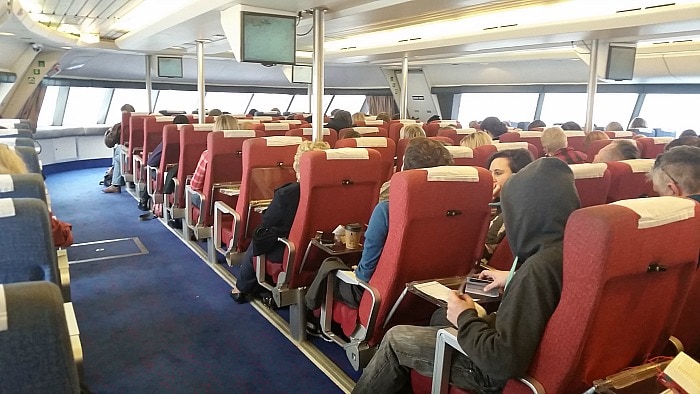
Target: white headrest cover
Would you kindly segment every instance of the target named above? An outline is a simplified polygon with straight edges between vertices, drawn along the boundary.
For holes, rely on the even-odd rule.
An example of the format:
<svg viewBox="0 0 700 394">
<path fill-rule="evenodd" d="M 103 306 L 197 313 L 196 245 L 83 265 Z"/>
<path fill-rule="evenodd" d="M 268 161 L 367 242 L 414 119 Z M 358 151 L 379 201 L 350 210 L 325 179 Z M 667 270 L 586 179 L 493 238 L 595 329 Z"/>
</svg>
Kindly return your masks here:
<svg viewBox="0 0 700 394">
<path fill-rule="evenodd" d="M 14 192 L 14 186 L 13 181 L 11 175 L 7 174 L 1 174 L 0 177 L 0 193 Z"/>
<path fill-rule="evenodd" d="M 230 115 L 233 117 L 239 120 L 239 121 L 245 119 L 247 119 L 245 114 L 237 114 L 233 115 Z"/>
<path fill-rule="evenodd" d="M 638 223 L 638 228 L 641 229 L 655 227 L 675 222 L 693 218 L 695 214 L 695 208 L 696 202 L 691 199 L 668 196 L 662 197 L 622 200 L 610 204 L 622 206 L 632 210 L 640 216 Z"/>
<path fill-rule="evenodd" d="M 302 128 L 302 134 L 305 135 L 313 135 L 313 128 Z M 330 135 L 330 129 L 328 128 L 323 128 L 322 131 L 323 135 Z"/>
<path fill-rule="evenodd" d="M 674 140 L 674 138 L 672 137 L 652 137 L 654 144 L 661 144 L 665 145 Z"/>
<path fill-rule="evenodd" d="M 648 173 L 653 166 L 655 159 L 631 159 L 629 160 L 623 160 L 619 162 L 628 164 L 631 168 L 633 173 L 639 173 L 643 172 Z"/>
<path fill-rule="evenodd" d="M 438 122 L 437 122 L 440 126 L 441 127 L 449 126 L 451 125 L 455 125 L 459 124 L 459 121 L 457 120 L 442 120 Z"/>
<path fill-rule="evenodd" d="M 543 133 L 538 131 L 519 131 L 518 133 L 520 137 L 535 138 L 541 138 L 541 137 Z"/>
<path fill-rule="evenodd" d="M 367 119 L 366 117 L 365 124 L 367 126 L 383 126 L 385 121 L 373 119 Z"/>
<path fill-rule="evenodd" d="M 271 116 L 254 116 L 253 119 L 255 120 L 259 120 L 264 122 L 265 121 L 272 121 L 273 119 L 273 117 Z"/>
<path fill-rule="evenodd" d="M 18 130 L 16 129 L 0 129 L 0 135 L 10 135 L 19 134 Z"/>
<path fill-rule="evenodd" d="M 473 150 L 471 148 L 462 146 L 445 146 L 445 147 L 451 154 L 453 158 L 473 158 L 474 156 Z"/>
<path fill-rule="evenodd" d="M 130 116 L 149 116 L 150 114 L 151 113 L 145 112 L 132 112 Z"/>
<path fill-rule="evenodd" d="M 421 169 L 427 172 L 427 181 L 442 181 L 465 182 L 479 182 L 478 170 L 474 167 L 468 166 L 439 166 L 441 167 L 436 167 Z"/>
<path fill-rule="evenodd" d="M 572 130 L 568 131 L 565 130 L 564 132 L 567 137 L 585 137 L 585 132 L 583 131 Z"/>
<path fill-rule="evenodd" d="M 354 127 L 353 129 L 359 133 L 362 134 L 372 133 L 376 133 L 379 132 L 379 128 L 377 127 Z"/>
<path fill-rule="evenodd" d="M 497 151 L 500 151 L 512 149 L 528 149 L 528 143 L 526 142 L 512 142 L 510 143 L 502 143 L 494 144 L 495 148 L 496 146 Z"/>
<path fill-rule="evenodd" d="M 340 148 L 334 149 L 324 150 L 325 153 L 328 160 L 348 159 L 369 159 L 369 153 L 367 149 L 359 148 Z"/>
<path fill-rule="evenodd" d="M 222 131 L 224 138 L 236 138 L 253 137 L 257 136 L 254 130 L 224 130 L 226 131 Z"/>
<path fill-rule="evenodd" d="M 585 163 L 581 164 L 571 164 L 569 165 L 574 175 L 574 179 L 581 179 L 600 178 L 604 176 L 604 173 L 607 169 L 607 164 L 603 163 Z"/>
<path fill-rule="evenodd" d="M 270 137 L 263 137 L 266 141 L 266 146 L 282 146 L 299 145 L 303 141 L 302 137 L 294 136 L 272 136 Z"/>
<path fill-rule="evenodd" d="M 262 122 L 258 119 L 251 119 L 245 118 L 247 119 L 239 119 L 238 122 L 239 124 L 244 123 L 253 123 L 257 124 Z"/>
<path fill-rule="evenodd" d="M 419 123 L 418 121 L 411 119 L 399 119 L 399 123 L 404 124 L 404 125 L 407 124 Z"/>
<path fill-rule="evenodd" d="M 0 332 L 8 330 L 8 315 L 7 311 L 6 298 L 3 284 L 0 284 Z"/>
<path fill-rule="evenodd" d="M 356 139 L 356 147 L 387 147 L 388 143 L 386 138 L 382 137 L 361 137 Z"/>
<path fill-rule="evenodd" d="M 461 129 L 456 129 L 455 131 L 457 135 L 461 135 L 472 134 L 476 132 L 477 130 L 474 128 L 463 128 Z"/>
<path fill-rule="evenodd" d="M 294 124 L 300 124 L 303 122 L 300 120 L 297 119 L 293 120 L 282 120 L 278 121 L 281 123 Z"/>
<path fill-rule="evenodd" d="M 214 124 L 212 123 L 207 123 L 203 124 L 195 123 L 196 124 L 192 124 L 194 131 L 213 131 Z"/>
<path fill-rule="evenodd" d="M 0 218 L 7 217 L 11 217 L 15 215 L 15 209 L 14 204 L 12 198 L 3 198 L 1 199 L 0 200 Z"/>
<path fill-rule="evenodd" d="M 156 116 L 154 117 L 156 122 L 171 122 L 174 120 L 174 116 Z"/>
<path fill-rule="evenodd" d="M 633 137 L 634 135 L 635 134 L 631 131 L 614 131 L 614 138 L 620 138 L 629 137 Z"/>
<path fill-rule="evenodd" d="M 374 116 L 366 115 L 365 117 L 365 121 L 375 121 L 377 117 L 378 116 Z"/>
<path fill-rule="evenodd" d="M 265 130 L 288 130 L 290 129 L 290 125 L 286 123 L 264 123 L 263 125 Z"/>
</svg>

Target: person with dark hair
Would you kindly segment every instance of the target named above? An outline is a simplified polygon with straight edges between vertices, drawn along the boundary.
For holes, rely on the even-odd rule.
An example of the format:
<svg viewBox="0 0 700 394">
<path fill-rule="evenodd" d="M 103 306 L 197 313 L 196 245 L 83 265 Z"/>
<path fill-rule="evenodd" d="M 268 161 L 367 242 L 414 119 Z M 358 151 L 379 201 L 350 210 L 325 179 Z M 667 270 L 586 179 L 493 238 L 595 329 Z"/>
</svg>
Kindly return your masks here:
<svg viewBox="0 0 700 394">
<path fill-rule="evenodd" d="M 428 121 L 427 119 L 426 123 L 430 123 L 434 121 L 440 121 L 441 119 L 441 117 L 439 115 L 435 114 L 428 118 Z"/>
<path fill-rule="evenodd" d="M 253 117 L 254 116 L 255 116 L 258 111 L 256 111 L 258 110 L 253 108 L 248 111 L 247 116 Z"/>
<path fill-rule="evenodd" d="M 480 124 L 480 129 L 490 134 L 493 140 L 498 140 L 501 135 L 507 132 L 507 127 L 496 117 L 486 117 Z"/>
<path fill-rule="evenodd" d="M 571 169 L 559 159 L 543 158 L 530 164 L 511 177 L 502 190 L 502 205 L 509 243 L 517 260 L 511 273 L 500 271 L 483 271 L 480 277 L 494 279 L 486 288 L 504 288 L 504 294 L 496 313 L 479 317 L 473 298 L 455 291 L 449 292 L 446 315 L 434 314 L 434 322 L 441 326 L 423 327 L 398 325 L 389 330 L 353 390 L 354 394 L 403 392 L 409 382 L 411 368 L 425 376 L 432 376 L 437 331 L 448 324 L 457 328 L 457 340 L 464 353 L 454 351 L 449 377 L 450 383 L 460 388 L 483 393 L 501 392 L 509 379 L 524 376 L 539 346 L 545 327 L 555 310 L 562 292 L 564 230 L 570 214 L 580 206 Z"/>
<path fill-rule="evenodd" d="M 665 152 L 675 147 L 680 146 L 696 146 L 700 147 L 700 138 L 696 136 L 683 136 L 669 142 L 664 148 Z"/>
<path fill-rule="evenodd" d="M 624 131 L 623 127 L 622 126 L 619 122 L 613 122 L 615 121 L 608 123 L 605 128 L 605 131 Z"/>
<path fill-rule="evenodd" d="M 537 119 L 528 124 L 527 129 L 529 131 L 536 131 L 547 126 L 546 125 L 542 120 Z"/>
<path fill-rule="evenodd" d="M 616 140 L 612 140 L 610 144 L 601 149 L 594 158 L 593 163 L 600 163 L 625 160 L 636 159 L 640 157 L 640 154 L 636 143 L 632 141 L 618 139 Z"/>
<path fill-rule="evenodd" d="M 391 118 L 387 112 L 381 112 L 377 114 L 376 119 L 376 120 L 380 120 L 384 122 L 388 122 L 392 119 Z"/>
<path fill-rule="evenodd" d="M 694 146 L 678 146 L 658 156 L 652 169 L 648 175 L 653 184 L 654 190 L 662 196 L 671 196 L 688 197 L 700 202 L 700 147 Z"/>
<path fill-rule="evenodd" d="M 350 138 L 361 138 L 362 134 L 359 132 L 353 129 L 347 129 L 344 131 L 339 133 L 338 136 L 338 140 Z"/>
<path fill-rule="evenodd" d="M 121 137 L 121 127 L 122 129 L 121 121 L 110 128 L 105 135 L 105 143 L 108 148 L 113 148 L 112 173 L 111 180 L 111 184 L 106 187 L 102 190 L 105 193 L 121 193 L 121 186 L 126 185 L 122 174 L 121 161 L 121 148 L 119 144 Z M 121 112 L 136 112 L 133 106 L 129 104 L 124 104 L 120 109 Z"/>
<path fill-rule="evenodd" d="M 561 128 L 555 126 L 544 130 L 541 137 L 541 142 L 545 155 L 549 157 L 554 157 L 562 160 L 568 164 L 579 164 L 587 162 L 587 156 L 585 153 L 577 151 L 568 146 L 567 136 Z"/>
<path fill-rule="evenodd" d="M 208 113 L 209 116 L 218 116 L 222 115 L 222 111 L 218 109 L 215 108 L 215 109 L 210 110 Z"/>
<path fill-rule="evenodd" d="M 372 213 L 365 235 L 365 239 L 361 259 L 354 271 L 358 279 L 368 282 L 372 276 L 382 253 L 389 229 L 389 202 L 385 200 L 378 203 Z M 404 170 L 423 168 L 427 168 L 454 164 L 451 154 L 440 142 L 424 137 L 418 137 L 411 140 L 404 155 Z M 328 260 L 320 266 L 318 273 L 309 287 L 305 299 L 305 304 L 309 310 L 314 310 L 319 308 L 325 296 L 326 286 L 326 279 L 329 273 L 340 269 L 347 270 L 346 266 L 336 260 Z M 349 306 L 358 307 L 363 293 L 362 287 L 346 283 L 342 281 L 336 281 L 334 293 L 335 297 Z M 318 323 L 309 314 L 310 322 L 308 329 L 310 334 L 315 335 L 319 333 Z"/>
<path fill-rule="evenodd" d="M 353 122 L 351 114 L 347 111 L 343 110 L 337 110 L 332 119 L 323 127 L 335 129 L 338 133 L 343 129 L 352 127 Z"/>
<path fill-rule="evenodd" d="M 569 131 L 582 131 L 582 129 L 580 125 L 575 122 L 571 121 L 569 121 L 564 123 L 560 126 L 562 130 Z"/>
<path fill-rule="evenodd" d="M 646 120 L 640 117 L 635 117 L 630 123 L 628 129 L 647 128 L 647 124 Z"/>
<path fill-rule="evenodd" d="M 692 129 L 685 129 L 679 136 L 679 138 L 684 137 L 694 136 L 696 137 L 699 135 Z"/>
</svg>

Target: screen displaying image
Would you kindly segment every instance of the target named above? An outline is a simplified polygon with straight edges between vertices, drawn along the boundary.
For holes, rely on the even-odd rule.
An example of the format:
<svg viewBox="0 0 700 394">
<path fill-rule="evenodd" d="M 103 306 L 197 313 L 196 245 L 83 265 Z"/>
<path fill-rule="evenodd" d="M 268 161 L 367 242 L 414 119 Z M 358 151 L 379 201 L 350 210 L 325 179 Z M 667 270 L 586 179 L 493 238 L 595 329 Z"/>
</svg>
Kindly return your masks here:
<svg viewBox="0 0 700 394">
<path fill-rule="evenodd" d="M 158 57 L 157 67 L 158 67 L 158 77 L 175 78 L 183 78 L 182 58 L 178 57 Z"/>
<path fill-rule="evenodd" d="M 294 64 L 296 49 L 296 16 L 265 14 L 250 12 L 242 12 L 241 53 L 242 61 L 275 64 Z"/>
</svg>

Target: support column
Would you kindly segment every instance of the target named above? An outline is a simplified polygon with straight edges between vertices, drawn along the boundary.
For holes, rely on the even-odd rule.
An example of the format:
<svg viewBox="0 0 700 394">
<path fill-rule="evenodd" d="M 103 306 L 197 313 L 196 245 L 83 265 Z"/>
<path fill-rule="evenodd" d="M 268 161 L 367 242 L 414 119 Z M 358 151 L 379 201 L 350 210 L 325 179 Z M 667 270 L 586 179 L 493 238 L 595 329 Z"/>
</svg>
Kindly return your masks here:
<svg viewBox="0 0 700 394">
<path fill-rule="evenodd" d="M 198 40 L 196 41 L 197 59 L 197 82 L 199 97 L 198 124 L 204 124 L 206 116 L 205 109 L 205 87 L 204 64 L 204 41 Z"/>
<path fill-rule="evenodd" d="M 154 109 L 152 102 L 152 83 L 151 68 L 152 70 L 151 63 L 151 55 L 145 55 L 145 66 L 146 70 L 145 77 L 146 88 L 147 98 L 147 103 L 148 113 L 152 113 Z"/>
<path fill-rule="evenodd" d="M 594 102 L 597 89 L 597 68 L 599 45 L 599 39 L 593 39 L 590 52 L 589 73 L 589 78 L 587 88 L 587 100 L 586 119 L 584 129 L 587 133 L 594 129 L 593 120 Z"/>
<path fill-rule="evenodd" d="M 308 113 L 312 113 L 313 103 L 313 89 L 311 84 L 308 84 L 307 87 L 307 91 L 308 105 L 307 109 Z"/>
<path fill-rule="evenodd" d="M 312 137 L 313 142 L 323 141 L 323 125 L 324 121 L 323 106 L 324 84 L 324 42 L 325 20 L 325 14 L 326 8 L 322 7 L 313 8 L 313 24 L 314 34 L 312 82 L 313 99 L 312 102 L 312 126 L 313 130 Z"/>
<path fill-rule="evenodd" d="M 408 119 L 408 111 L 407 107 L 408 101 L 408 57 L 406 53 L 403 58 L 402 67 L 402 76 L 401 91 L 400 114 L 400 119 Z"/>
</svg>

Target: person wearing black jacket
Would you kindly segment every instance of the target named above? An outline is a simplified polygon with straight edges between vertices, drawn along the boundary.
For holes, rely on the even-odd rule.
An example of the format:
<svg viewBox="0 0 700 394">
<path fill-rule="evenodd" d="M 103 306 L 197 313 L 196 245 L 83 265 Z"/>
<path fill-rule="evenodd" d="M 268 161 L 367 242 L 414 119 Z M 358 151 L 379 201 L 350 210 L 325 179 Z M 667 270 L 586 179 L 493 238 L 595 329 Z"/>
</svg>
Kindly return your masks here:
<svg viewBox="0 0 700 394">
<path fill-rule="evenodd" d="M 559 159 L 543 158 L 532 163 L 511 177 L 501 191 L 501 200 L 508 240 L 517 259 L 514 264 L 517 269 L 510 273 L 485 271 L 482 277 L 492 277 L 494 282 L 490 287 L 505 287 L 503 297 L 497 312 L 483 317 L 478 316 L 474 302 L 468 295 L 451 292 L 448 299 L 447 320 L 458 329 L 458 343 L 469 357 L 459 353 L 453 358 L 449 382 L 459 387 L 482 393 L 501 392 L 508 379 L 524 376 L 538 347 L 546 324 L 556 308 L 561 294 L 564 229 L 569 216 L 580 204 L 570 167 Z M 386 393 L 401 392 L 408 381 L 411 368 L 426 376 L 432 375 L 437 327 L 396 326 L 387 332 L 379 348 L 360 378 L 352 393 Z"/>
<path fill-rule="evenodd" d="M 331 128 L 335 130 L 339 133 L 342 129 L 349 128 L 353 126 L 352 118 L 351 114 L 347 111 L 342 110 L 338 110 L 333 117 L 324 127 L 327 128 Z"/>
</svg>

